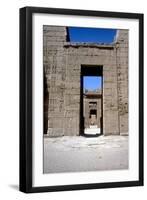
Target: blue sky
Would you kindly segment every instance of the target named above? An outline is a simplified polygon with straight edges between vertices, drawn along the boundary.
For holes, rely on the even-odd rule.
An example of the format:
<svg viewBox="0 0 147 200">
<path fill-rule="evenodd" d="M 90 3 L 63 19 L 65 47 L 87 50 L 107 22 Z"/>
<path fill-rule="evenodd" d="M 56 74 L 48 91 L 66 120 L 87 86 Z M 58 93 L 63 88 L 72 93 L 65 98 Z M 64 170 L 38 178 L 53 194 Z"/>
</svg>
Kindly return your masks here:
<svg viewBox="0 0 147 200">
<path fill-rule="evenodd" d="M 85 76 L 84 78 L 83 76 L 83 81 L 84 89 L 93 90 L 102 88 L 101 87 L 101 77 L 99 76 L 100 77 L 96 76 Z"/>
<path fill-rule="evenodd" d="M 112 43 L 114 40 L 116 33 L 116 29 L 109 29 L 97 28 L 93 28 L 75 27 L 68 27 L 69 32 L 69 36 L 70 42 L 78 42 L 103 43 Z M 99 89 L 102 87 L 101 84 L 101 77 L 95 76 L 85 76 L 84 79 L 83 83 L 84 85 L 84 89 L 95 90 L 95 89 Z"/>
<path fill-rule="evenodd" d="M 70 41 L 73 42 L 87 42 L 104 43 L 112 43 L 116 34 L 116 29 L 110 29 L 96 28 L 92 28 L 76 27 L 70 27 L 68 28 L 69 32 Z"/>
</svg>

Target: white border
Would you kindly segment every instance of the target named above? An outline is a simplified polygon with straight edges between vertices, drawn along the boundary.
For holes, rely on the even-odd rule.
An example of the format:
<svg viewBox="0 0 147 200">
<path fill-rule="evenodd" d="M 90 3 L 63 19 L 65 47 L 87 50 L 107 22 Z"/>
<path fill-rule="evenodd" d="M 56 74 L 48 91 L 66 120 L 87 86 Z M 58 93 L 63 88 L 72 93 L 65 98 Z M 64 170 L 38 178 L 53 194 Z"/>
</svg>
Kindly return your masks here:
<svg viewBox="0 0 147 200">
<path fill-rule="evenodd" d="M 63 185 L 93 183 L 115 182 L 126 181 L 134 181 L 139 179 L 138 168 L 139 161 L 138 156 L 139 148 L 138 143 L 139 139 L 138 110 L 138 103 L 139 96 L 138 85 L 139 81 L 138 77 L 139 71 L 138 72 L 139 58 L 138 52 L 139 42 L 139 25 L 138 20 L 132 19 L 105 18 L 97 17 L 67 16 L 63 15 L 41 14 L 34 14 L 33 17 L 33 84 L 33 186 L 42 186 Z M 129 29 L 129 169 L 127 170 L 101 171 L 95 172 L 82 172 L 50 174 L 43 174 L 43 132 L 43 92 L 43 25 L 53 25 L 72 26 L 91 27 L 108 28 L 125 29 Z"/>
</svg>

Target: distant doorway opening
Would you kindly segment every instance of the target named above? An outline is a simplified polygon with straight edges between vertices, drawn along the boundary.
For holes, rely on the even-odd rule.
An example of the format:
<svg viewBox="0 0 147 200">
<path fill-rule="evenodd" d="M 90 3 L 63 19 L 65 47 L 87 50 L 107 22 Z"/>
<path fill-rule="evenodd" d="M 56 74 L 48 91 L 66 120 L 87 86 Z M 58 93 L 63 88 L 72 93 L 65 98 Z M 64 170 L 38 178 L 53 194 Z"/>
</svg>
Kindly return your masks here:
<svg viewBox="0 0 147 200">
<path fill-rule="evenodd" d="M 90 109 L 90 116 L 89 117 L 90 121 L 90 125 L 94 125 L 97 126 L 97 110 L 96 109 L 92 109 L 91 111 Z"/>
<path fill-rule="evenodd" d="M 102 123 L 103 115 L 103 67 L 101 66 L 86 65 L 82 65 L 81 68 L 81 81 L 80 108 L 80 135 L 86 135 L 90 136 L 99 135 L 103 134 L 103 121 Z"/>
</svg>

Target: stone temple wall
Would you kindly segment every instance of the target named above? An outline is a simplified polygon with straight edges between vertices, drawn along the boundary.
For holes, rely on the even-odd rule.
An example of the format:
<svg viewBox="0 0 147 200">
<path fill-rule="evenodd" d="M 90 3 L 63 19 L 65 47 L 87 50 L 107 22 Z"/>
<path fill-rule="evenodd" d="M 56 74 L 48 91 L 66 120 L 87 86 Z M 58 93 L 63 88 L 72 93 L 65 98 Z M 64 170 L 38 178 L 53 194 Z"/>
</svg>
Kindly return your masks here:
<svg viewBox="0 0 147 200">
<path fill-rule="evenodd" d="M 128 132 L 128 30 L 119 30 L 117 34 L 116 41 L 116 47 L 117 51 L 116 55 L 117 61 L 117 68 L 118 74 L 117 72 L 118 82 L 118 90 L 119 112 L 120 134 L 127 134 Z"/>
<path fill-rule="evenodd" d="M 44 90 L 44 128 L 47 135 L 51 137 L 67 135 L 80 135 L 80 119 L 81 77 L 81 65 L 103 67 L 103 91 L 102 95 L 103 103 L 103 131 L 104 135 L 115 134 L 128 134 L 128 30 L 119 30 L 117 35 L 116 40 L 113 44 L 107 44 L 73 43 L 67 41 L 68 36 L 68 32 L 66 27 L 49 26 L 43 25 L 43 54 L 44 76 L 44 82 L 46 86 Z"/>
</svg>

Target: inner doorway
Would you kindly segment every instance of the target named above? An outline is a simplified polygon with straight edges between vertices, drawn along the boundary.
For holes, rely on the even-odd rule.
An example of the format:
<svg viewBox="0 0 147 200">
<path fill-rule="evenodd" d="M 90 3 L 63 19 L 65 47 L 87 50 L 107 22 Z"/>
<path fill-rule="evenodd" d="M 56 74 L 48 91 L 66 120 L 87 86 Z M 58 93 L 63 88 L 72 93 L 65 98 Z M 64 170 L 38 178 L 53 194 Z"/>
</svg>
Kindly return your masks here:
<svg viewBox="0 0 147 200">
<path fill-rule="evenodd" d="M 103 75 L 102 71 L 103 67 L 101 66 L 82 65 L 81 68 L 81 86 L 80 105 L 80 133 L 81 135 L 90 136 L 97 136 L 103 134 L 103 125 L 102 121 L 103 117 Z"/>
</svg>

